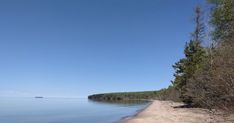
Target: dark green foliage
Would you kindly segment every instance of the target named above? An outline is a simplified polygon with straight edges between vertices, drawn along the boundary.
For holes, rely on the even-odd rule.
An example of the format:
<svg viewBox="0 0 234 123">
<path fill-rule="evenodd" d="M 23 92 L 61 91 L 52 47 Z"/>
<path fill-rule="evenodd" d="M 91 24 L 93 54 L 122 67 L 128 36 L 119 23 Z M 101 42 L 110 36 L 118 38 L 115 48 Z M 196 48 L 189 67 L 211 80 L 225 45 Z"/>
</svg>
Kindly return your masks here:
<svg viewBox="0 0 234 123">
<path fill-rule="evenodd" d="M 175 75 L 175 79 L 173 83 L 175 87 L 179 90 L 181 94 L 181 98 L 183 102 L 188 103 L 192 103 L 192 95 L 189 95 L 187 92 L 188 88 L 187 86 L 189 79 L 193 77 L 194 73 L 199 69 L 200 69 L 205 58 L 205 51 L 203 47 L 201 46 L 200 42 L 191 40 L 188 44 L 187 43 L 184 52 L 185 56 L 186 57 L 182 59 L 173 66 L 176 71 Z"/>
<path fill-rule="evenodd" d="M 162 100 L 167 100 L 180 101 L 178 100 L 179 95 L 178 91 L 177 91 L 173 88 L 171 86 L 167 89 L 162 89 L 158 91 L 153 91 L 135 92 L 131 92 L 113 93 L 100 94 L 90 95 L 88 98 L 92 100 L 103 101 L 115 101 L 132 100 L 149 100 L 153 99 Z"/>
<path fill-rule="evenodd" d="M 213 39 L 219 43 L 221 41 L 225 40 L 225 38 L 227 38 L 233 35 L 234 25 L 234 0 L 211 0 L 209 1 L 213 6 L 213 10 L 211 14 L 212 14 L 211 20 L 210 22 L 212 25 L 214 29 L 213 34 Z"/>
<path fill-rule="evenodd" d="M 196 16 L 195 17 L 195 23 L 196 25 L 194 33 L 192 33 L 192 41 L 191 39 L 189 43 L 186 43 L 185 50 L 184 49 L 185 58 L 182 59 L 174 65 L 173 66 L 174 70 L 175 68 L 175 75 L 174 73 L 175 79 L 173 82 L 173 84 L 179 91 L 180 92 L 182 101 L 188 104 L 190 104 L 194 101 L 192 101 L 193 97 L 191 94 L 188 94 L 188 82 L 190 78 L 192 78 L 195 72 L 200 69 L 206 56 L 205 57 L 206 53 L 205 50 L 202 46 L 201 43 L 203 38 L 204 32 L 204 28 L 201 17 L 201 10 L 199 6 L 195 9 Z"/>
</svg>

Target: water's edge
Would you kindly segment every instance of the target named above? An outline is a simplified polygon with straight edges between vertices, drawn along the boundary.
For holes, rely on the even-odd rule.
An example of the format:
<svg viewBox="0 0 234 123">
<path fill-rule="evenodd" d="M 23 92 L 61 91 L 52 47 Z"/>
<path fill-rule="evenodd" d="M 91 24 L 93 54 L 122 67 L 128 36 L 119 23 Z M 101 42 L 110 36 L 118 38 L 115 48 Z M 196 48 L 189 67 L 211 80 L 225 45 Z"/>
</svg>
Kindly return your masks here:
<svg viewBox="0 0 234 123">
<path fill-rule="evenodd" d="M 118 123 L 125 123 L 126 121 L 131 119 L 135 117 L 140 113 L 142 112 L 150 106 L 153 102 L 154 101 L 150 100 L 148 101 L 150 102 L 141 109 L 137 110 L 134 114 L 122 117 L 119 121 L 115 122 Z"/>
</svg>

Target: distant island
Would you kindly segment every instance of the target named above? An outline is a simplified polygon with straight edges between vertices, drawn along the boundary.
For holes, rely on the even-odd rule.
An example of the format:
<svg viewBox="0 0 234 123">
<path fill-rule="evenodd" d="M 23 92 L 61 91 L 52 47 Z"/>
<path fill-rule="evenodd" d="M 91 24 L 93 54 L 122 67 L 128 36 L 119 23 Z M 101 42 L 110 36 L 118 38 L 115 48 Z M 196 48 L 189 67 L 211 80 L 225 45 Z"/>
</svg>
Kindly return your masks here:
<svg viewBox="0 0 234 123">
<path fill-rule="evenodd" d="M 33 98 L 45 98 L 42 96 L 36 96 Z"/>
</svg>

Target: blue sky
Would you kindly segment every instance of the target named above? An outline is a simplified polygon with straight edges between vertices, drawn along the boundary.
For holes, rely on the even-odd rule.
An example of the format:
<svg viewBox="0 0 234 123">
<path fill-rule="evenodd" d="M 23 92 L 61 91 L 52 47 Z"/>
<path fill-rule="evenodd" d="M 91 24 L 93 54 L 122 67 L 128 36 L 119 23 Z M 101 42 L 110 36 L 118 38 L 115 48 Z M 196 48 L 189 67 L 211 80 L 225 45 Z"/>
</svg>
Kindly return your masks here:
<svg viewBox="0 0 234 123">
<path fill-rule="evenodd" d="M 103 0 L 14 0 L 2 0 L 0 3 L 0 60 L 0 96 L 35 96 L 78 97 L 84 97 L 90 94 L 108 92 L 156 90 L 167 87 L 173 78 L 173 70 L 171 66 L 179 59 L 183 57 L 183 49 L 186 41 L 188 41 L 194 26 L 192 22 L 194 6 L 199 3 L 203 4 L 204 0 Z"/>
</svg>

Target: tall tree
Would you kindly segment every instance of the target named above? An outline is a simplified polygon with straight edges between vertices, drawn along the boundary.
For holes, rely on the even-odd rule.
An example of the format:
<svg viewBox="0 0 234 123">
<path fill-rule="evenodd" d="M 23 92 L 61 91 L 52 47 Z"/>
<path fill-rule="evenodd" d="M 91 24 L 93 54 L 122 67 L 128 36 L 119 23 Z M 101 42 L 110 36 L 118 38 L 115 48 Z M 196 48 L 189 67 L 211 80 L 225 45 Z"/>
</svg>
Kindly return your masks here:
<svg viewBox="0 0 234 123">
<path fill-rule="evenodd" d="M 203 39 L 205 35 L 205 27 L 203 22 L 204 20 L 203 21 L 203 16 L 200 6 L 197 5 L 195 9 L 195 16 L 194 20 L 195 24 L 195 29 L 193 33 L 192 34 L 192 40 L 194 41 L 198 41 L 196 42 L 202 43 Z"/>
<path fill-rule="evenodd" d="M 200 69 L 196 71 L 192 78 L 190 78 L 188 82 L 189 84 L 188 88 L 190 92 L 189 91 L 189 95 L 192 95 L 193 103 L 199 106 L 203 106 L 207 108 L 220 108 L 229 110 L 234 109 L 234 78 L 234 36 L 233 32 L 234 28 L 233 21 L 234 16 L 233 12 L 234 4 L 234 0 L 209 0 L 213 6 L 211 13 L 210 19 L 211 25 L 213 29 L 213 33 L 212 37 L 214 42 L 215 42 L 216 46 L 211 48 L 208 55 L 211 58 L 205 59 L 204 64 Z"/>
<path fill-rule="evenodd" d="M 201 44 L 202 42 L 203 37 L 204 33 L 204 28 L 202 20 L 202 16 L 201 9 L 198 5 L 195 10 L 195 30 L 192 34 L 192 38 L 189 43 L 186 43 L 185 50 L 184 49 L 185 58 L 182 59 L 174 65 L 173 66 L 174 70 L 175 68 L 175 75 L 174 73 L 175 79 L 173 82 L 173 85 L 179 90 L 181 94 L 181 98 L 184 102 L 189 104 L 192 103 L 192 96 L 187 93 L 189 88 L 187 87 L 190 78 L 192 78 L 195 72 L 200 68 L 205 56 L 205 51 Z"/>
</svg>

